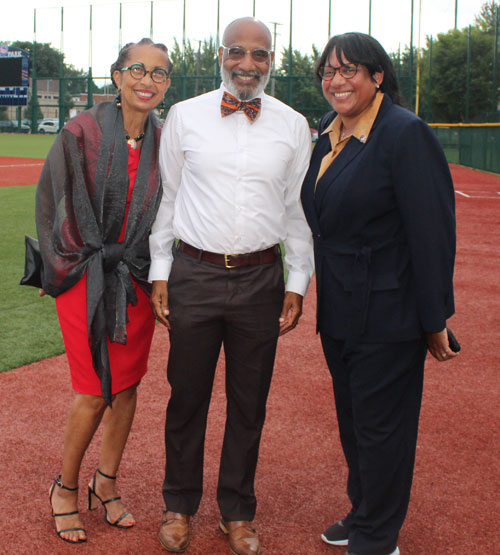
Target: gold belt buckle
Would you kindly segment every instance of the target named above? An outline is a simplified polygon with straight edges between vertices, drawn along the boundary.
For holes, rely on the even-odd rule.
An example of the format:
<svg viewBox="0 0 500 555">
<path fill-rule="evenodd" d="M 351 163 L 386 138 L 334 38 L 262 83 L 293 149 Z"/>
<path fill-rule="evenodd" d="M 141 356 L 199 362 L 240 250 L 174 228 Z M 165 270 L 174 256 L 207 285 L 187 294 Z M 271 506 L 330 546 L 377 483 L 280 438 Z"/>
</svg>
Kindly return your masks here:
<svg viewBox="0 0 500 555">
<path fill-rule="evenodd" d="M 230 264 L 229 263 L 229 257 L 232 256 L 236 256 L 241 253 L 225 253 L 224 255 L 224 259 L 225 267 L 228 268 L 228 269 L 238 267 Z"/>
</svg>

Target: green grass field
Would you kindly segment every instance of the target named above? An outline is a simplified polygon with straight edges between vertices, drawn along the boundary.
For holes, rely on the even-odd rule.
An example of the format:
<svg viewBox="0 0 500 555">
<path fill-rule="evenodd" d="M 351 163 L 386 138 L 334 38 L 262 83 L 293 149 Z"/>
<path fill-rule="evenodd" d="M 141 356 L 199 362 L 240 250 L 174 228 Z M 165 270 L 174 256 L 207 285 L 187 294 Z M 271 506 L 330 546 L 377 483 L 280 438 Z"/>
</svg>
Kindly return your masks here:
<svg viewBox="0 0 500 555">
<path fill-rule="evenodd" d="M 40 135 L 36 134 L 32 135 L 24 134 L 4 133 L 0 133 L 0 156 L 24 157 L 25 158 L 40 158 L 45 159 L 55 139 L 56 135 Z"/>
<path fill-rule="evenodd" d="M 0 187 L 0 311 L 2 316 L 0 320 L 0 371 L 18 367 L 22 365 L 61 353 L 64 349 L 56 313 L 54 299 L 47 296 L 40 299 L 37 288 L 18 285 L 24 271 L 24 234 L 36 236 L 34 214 L 36 185 L 20 187 Z M 54 137 L 32 135 L 12 135 L 0 134 L 0 156 L 17 156 L 33 158 L 44 158 L 53 142 Z"/>
</svg>

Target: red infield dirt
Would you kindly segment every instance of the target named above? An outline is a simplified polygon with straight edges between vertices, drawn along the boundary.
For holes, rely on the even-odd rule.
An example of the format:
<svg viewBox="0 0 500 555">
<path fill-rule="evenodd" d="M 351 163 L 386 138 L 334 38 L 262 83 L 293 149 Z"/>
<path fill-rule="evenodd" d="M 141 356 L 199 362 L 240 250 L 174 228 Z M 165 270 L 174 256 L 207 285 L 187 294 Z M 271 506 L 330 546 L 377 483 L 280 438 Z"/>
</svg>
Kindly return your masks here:
<svg viewBox="0 0 500 555">
<path fill-rule="evenodd" d="M 0 186 L 13 186 L 32 185 L 37 183 L 45 160 L 39 159 L 12 157 L 0 157 Z"/>
<path fill-rule="evenodd" d="M 498 334 L 500 327 L 500 297 L 498 289 L 500 218 L 500 177 L 464 168 L 452 167 L 457 189 L 468 196 L 457 193 L 458 251 L 455 283 L 457 312 L 449 323 L 463 346 L 460 357 L 444 364 L 428 359 L 413 491 L 409 512 L 398 542 L 402 555 L 467 555 L 499 552 L 500 476 L 500 442 L 499 405 L 500 395 Z M 76 546 L 66 544 L 55 536 L 47 497 L 52 477 L 59 472 L 65 421 L 72 396 L 65 356 L 58 356 L 0 375 L 0 393 L 5 405 L 0 417 L 2 436 L 0 487 L 0 554 L 141 554 L 166 553 L 156 538 L 162 515 L 161 487 L 164 463 L 163 430 L 165 406 L 170 392 L 164 375 L 168 350 L 168 334 L 158 325 L 155 335 L 148 372 L 140 388 L 137 415 L 119 474 L 120 493 L 138 523 L 133 530 L 117 530 L 105 525 L 102 508 L 90 513 L 85 509 L 86 485 L 97 465 L 99 441 L 94 441 L 84 459 L 80 483 L 80 507 L 89 542 Z M 263 543 L 263 554 L 284 555 L 344 554 L 345 548 L 325 546 L 319 538 L 325 527 L 344 516 L 349 507 L 345 492 L 346 471 L 338 438 L 330 380 L 314 328 L 315 293 L 312 283 L 299 327 L 280 341 L 256 483 L 259 504 L 255 524 Z M 219 515 L 215 495 L 225 409 L 222 361 L 218 370 L 208 424 L 205 465 L 205 494 L 199 511 L 192 523 L 192 541 L 186 553 L 193 555 L 218 555 L 230 552 L 225 539 L 217 527 Z"/>
</svg>

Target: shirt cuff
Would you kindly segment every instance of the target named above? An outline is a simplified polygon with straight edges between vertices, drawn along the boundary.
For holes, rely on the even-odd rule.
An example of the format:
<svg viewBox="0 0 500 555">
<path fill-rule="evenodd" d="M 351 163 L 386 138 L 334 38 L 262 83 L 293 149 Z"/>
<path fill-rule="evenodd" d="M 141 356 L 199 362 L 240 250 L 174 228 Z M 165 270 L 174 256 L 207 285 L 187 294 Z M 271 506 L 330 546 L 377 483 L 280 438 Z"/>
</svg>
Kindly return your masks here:
<svg viewBox="0 0 500 555">
<path fill-rule="evenodd" d="M 172 262 L 171 260 L 160 259 L 156 259 L 151 261 L 151 263 L 148 277 L 148 281 L 150 282 L 158 280 L 163 280 L 167 281 L 170 274 Z"/>
<path fill-rule="evenodd" d="M 301 295 L 304 297 L 307 291 L 310 279 L 308 275 L 300 272 L 294 271 L 289 271 L 288 277 L 285 290 L 288 292 L 293 292 Z"/>
</svg>

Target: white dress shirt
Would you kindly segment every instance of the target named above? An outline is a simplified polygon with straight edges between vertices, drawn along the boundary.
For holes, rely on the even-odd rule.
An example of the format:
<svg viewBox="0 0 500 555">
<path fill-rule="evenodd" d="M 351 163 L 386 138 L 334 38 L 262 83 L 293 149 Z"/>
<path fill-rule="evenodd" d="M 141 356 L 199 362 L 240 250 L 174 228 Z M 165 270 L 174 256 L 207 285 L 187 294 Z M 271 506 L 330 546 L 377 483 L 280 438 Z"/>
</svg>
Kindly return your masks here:
<svg viewBox="0 0 500 555">
<path fill-rule="evenodd" d="M 162 131 L 159 156 L 163 190 L 161 203 L 150 237 L 151 265 L 149 280 L 168 280 L 172 262 L 172 244 L 176 237 L 199 249 L 219 253 L 248 253 L 263 250 L 283 241 L 285 248 L 285 263 L 289 271 L 286 290 L 305 295 L 313 269 L 312 237 L 300 203 L 300 188 L 309 163 L 311 148 L 311 139 L 308 124 L 304 117 L 277 99 L 262 93 L 262 107 L 258 118 L 252 123 L 242 111 L 221 118 L 220 105 L 224 88 L 178 103 L 171 108 Z"/>
</svg>

